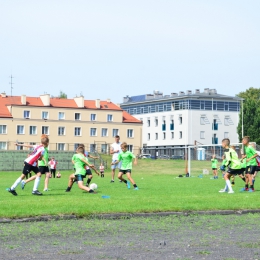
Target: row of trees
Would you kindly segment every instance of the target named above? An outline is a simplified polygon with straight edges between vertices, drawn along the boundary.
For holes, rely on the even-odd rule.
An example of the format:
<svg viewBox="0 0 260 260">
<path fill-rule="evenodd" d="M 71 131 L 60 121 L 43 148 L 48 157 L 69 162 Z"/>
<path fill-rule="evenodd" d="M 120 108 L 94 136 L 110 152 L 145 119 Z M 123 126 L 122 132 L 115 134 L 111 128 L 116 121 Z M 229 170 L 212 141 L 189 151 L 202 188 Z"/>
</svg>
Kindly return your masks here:
<svg viewBox="0 0 260 260">
<path fill-rule="evenodd" d="M 260 144 L 260 89 L 252 87 L 243 92 L 240 92 L 237 96 L 244 99 L 243 102 L 243 112 L 241 107 L 239 118 L 240 117 L 239 123 L 237 128 L 237 132 L 241 141 L 242 137 L 242 113 L 243 115 L 243 121 L 244 135 L 246 136 L 250 136 L 250 139 L 258 144 Z"/>
</svg>

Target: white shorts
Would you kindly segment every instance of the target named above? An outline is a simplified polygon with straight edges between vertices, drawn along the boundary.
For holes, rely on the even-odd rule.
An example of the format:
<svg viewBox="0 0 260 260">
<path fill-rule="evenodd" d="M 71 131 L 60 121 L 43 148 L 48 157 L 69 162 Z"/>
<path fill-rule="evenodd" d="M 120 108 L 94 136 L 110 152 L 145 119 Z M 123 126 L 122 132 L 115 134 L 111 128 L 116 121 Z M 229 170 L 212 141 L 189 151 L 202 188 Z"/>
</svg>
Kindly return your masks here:
<svg viewBox="0 0 260 260">
<path fill-rule="evenodd" d="M 116 164 L 114 165 L 111 165 L 111 168 L 112 170 L 117 168 L 120 169 L 121 167 L 122 162 L 121 161 Z M 112 160 L 113 163 L 117 161 L 118 160 Z"/>
</svg>

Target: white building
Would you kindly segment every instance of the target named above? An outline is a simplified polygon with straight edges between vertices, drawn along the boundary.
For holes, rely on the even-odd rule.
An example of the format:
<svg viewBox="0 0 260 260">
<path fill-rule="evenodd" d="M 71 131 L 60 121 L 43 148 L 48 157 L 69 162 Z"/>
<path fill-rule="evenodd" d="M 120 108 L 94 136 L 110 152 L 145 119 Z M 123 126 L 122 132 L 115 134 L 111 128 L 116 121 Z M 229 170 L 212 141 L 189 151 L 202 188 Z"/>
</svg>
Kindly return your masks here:
<svg viewBox="0 0 260 260">
<path fill-rule="evenodd" d="M 142 136 L 143 152 L 152 154 L 153 156 L 160 155 L 178 156 L 184 154 L 184 147 L 188 145 L 201 144 L 220 144 L 223 138 L 228 138 L 234 143 L 238 142 L 237 126 L 239 121 L 240 102 L 241 98 L 217 94 L 216 90 L 207 88 L 202 92 L 197 88 L 194 93 L 190 91 L 175 93 L 171 93 L 171 95 L 163 95 L 163 93 L 156 91 L 152 94 L 128 97 L 130 96 L 125 96 L 121 108 L 137 118 L 143 121 L 143 129 Z"/>
</svg>

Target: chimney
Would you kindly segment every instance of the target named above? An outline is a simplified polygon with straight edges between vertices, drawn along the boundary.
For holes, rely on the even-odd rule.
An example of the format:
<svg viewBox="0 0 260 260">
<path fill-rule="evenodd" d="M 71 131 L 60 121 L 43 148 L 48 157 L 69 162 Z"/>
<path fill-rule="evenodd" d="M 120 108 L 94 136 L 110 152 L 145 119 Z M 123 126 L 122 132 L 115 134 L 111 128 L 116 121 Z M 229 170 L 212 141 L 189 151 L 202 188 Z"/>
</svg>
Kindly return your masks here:
<svg viewBox="0 0 260 260">
<path fill-rule="evenodd" d="M 96 99 L 95 104 L 96 104 L 96 108 L 100 109 L 100 99 Z"/>
<path fill-rule="evenodd" d="M 107 103 L 111 103 L 111 99 L 108 98 L 107 101 Z"/>
<path fill-rule="evenodd" d="M 22 105 L 26 105 L 26 95 L 21 95 L 21 103 Z"/>
<path fill-rule="evenodd" d="M 185 95 L 185 92 L 181 91 L 179 92 L 179 96 L 184 95 Z"/>
<path fill-rule="evenodd" d="M 84 97 L 82 96 L 78 97 L 74 97 L 74 100 L 77 105 L 79 108 L 83 108 L 84 106 Z"/>
<path fill-rule="evenodd" d="M 45 95 L 40 95 L 40 98 L 44 106 L 50 106 L 50 95 L 48 94 L 43 94 Z"/>
<path fill-rule="evenodd" d="M 205 94 L 209 94 L 209 88 L 205 88 L 204 91 Z"/>
<path fill-rule="evenodd" d="M 123 97 L 123 103 L 127 103 L 130 99 L 131 98 L 127 95 L 126 97 Z"/>
<path fill-rule="evenodd" d="M 186 93 L 187 95 L 191 95 L 192 93 L 192 91 L 191 90 L 187 90 Z"/>
<path fill-rule="evenodd" d="M 4 92 L 2 93 L 1 94 L 2 98 L 6 98 L 6 93 Z"/>
<path fill-rule="evenodd" d="M 171 93 L 171 97 L 177 97 L 178 95 L 178 93 Z"/>
<path fill-rule="evenodd" d="M 200 89 L 196 89 L 195 92 L 196 94 L 200 94 Z"/>
</svg>

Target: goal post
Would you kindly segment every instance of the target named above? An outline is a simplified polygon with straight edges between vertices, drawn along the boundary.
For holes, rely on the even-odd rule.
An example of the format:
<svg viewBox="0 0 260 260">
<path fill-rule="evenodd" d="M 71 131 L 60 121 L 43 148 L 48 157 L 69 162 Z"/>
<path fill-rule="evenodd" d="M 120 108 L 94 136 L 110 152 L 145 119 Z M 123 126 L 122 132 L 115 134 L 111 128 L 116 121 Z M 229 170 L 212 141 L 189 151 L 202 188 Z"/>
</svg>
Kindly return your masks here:
<svg viewBox="0 0 260 260">
<path fill-rule="evenodd" d="M 224 150 L 221 144 L 210 144 L 208 145 L 200 145 L 188 146 L 188 170 L 189 176 L 190 178 L 193 173 L 193 175 L 197 173 L 200 174 L 202 173 L 204 168 L 209 168 L 211 172 L 211 164 L 210 160 L 214 154 L 219 162 L 219 166 L 222 161 L 222 157 L 224 153 Z M 237 153 L 238 153 L 240 159 L 241 157 L 242 143 L 231 143 L 230 146 L 234 146 Z"/>
</svg>

